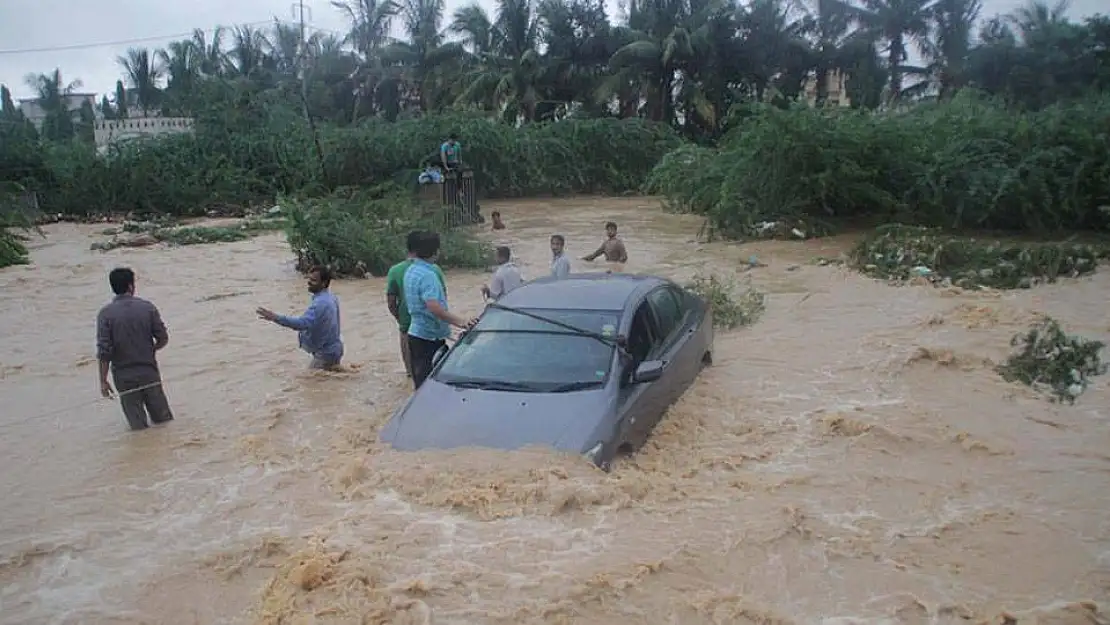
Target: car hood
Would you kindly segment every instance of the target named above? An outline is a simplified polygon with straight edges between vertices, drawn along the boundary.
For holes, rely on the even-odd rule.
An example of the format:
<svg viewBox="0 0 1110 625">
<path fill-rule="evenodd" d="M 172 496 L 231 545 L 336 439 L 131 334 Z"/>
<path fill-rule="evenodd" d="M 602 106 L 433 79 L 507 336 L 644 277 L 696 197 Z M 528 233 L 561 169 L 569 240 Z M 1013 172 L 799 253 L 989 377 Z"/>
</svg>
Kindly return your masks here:
<svg viewBox="0 0 1110 625">
<path fill-rule="evenodd" d="M 543 445 L 574 453 L 584 452 L 599 441 L 598 432 L 612 406 L 605 388 L 563 393 L 528 393 L 456 388 L 428 379 L 411 399 L 394 415 L 381 432 L 381 439 L 399 450 L 440 449 L 475 446 L 510 450 L 533 445 Z"/>
</svg>

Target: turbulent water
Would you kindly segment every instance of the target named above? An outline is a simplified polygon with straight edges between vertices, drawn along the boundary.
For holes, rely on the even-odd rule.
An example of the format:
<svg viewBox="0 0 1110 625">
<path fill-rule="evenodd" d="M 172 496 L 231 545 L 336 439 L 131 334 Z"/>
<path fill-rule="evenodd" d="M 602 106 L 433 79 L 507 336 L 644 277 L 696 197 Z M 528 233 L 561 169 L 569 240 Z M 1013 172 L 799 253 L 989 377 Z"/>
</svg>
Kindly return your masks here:
<svg viewBox="0 0 1110 625">
<path fill-rule="evenodd" d="M 753 253 L 765 264 L 738 275 L 769 294 L 767 312 L 755 327 L 717 334 L 715 362 L 665 418 L 646 448 L 605 475 L 576 459 L 541 450 L 406 454 L 381 448 L 375 432 L 408 392 L 380 279 L 339 282 L 349 370 L 336 373 L 309 372 L 294 333 L 254 318 L 258 305 L 299 314 L 308 299 L 281 234 L 230 244 L 90 252 L 97 226 L 55 225 L 33 247 L 33 266 L 0 271 L 0 622 L 7 624 L 425 623 L 448 624 L 837 624 L 1005 622 L 1071 624 L 1106 623 L 1095 602 L 1110 601 L 1110 395 L 1102 379 L 1074 406 L 1054 406 L 1000 380 L 990 366 L 1007 355 L 1009 338 L 1039 313 L 1053 314 L 1070 332 L 1110 339 L 1110 273 L 1017 293 L 976 293 L 889 286 L 810 260 L 837 253 L 846 241 L 698 244 L 698 219 L 661 214 L 654 199 L 585 199 L 498 203 L 509 228 L 496 237 L 512 246 L 528 278 L 547 272 L 549 234 L 564 233 L 572 256 L 580 257 L 600 244 L 605 220 L 617 221 L 631 253 L 627 269 L 686 280 L 696 272 L 736 273 Z M 160 360 L 177 420 L 166 427 L 130 434 L 116 403 L 98 399 L 93 344 L 95 312 L 109 298 L 106 271 L 122 263 L 136 268 L 139 294 L 159 305 L 172 337 Z M 489 273 L 448 272 L 452 308 L 471 315 L 481 309 L 480 287 Z"/>
</svg>

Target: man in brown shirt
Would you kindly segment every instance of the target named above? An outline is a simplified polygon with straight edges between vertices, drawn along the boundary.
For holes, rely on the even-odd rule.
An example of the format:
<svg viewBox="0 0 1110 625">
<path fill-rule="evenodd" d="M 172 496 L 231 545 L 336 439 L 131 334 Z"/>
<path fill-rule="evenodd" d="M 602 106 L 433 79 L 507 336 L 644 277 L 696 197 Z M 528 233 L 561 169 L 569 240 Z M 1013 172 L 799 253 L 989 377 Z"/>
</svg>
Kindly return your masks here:
<svg viewBox="0 0 1110 625">
<path fill-rule="evenodd" d="M 150 302 L 135 296 L 135 274 L 130 268 L 116 268 L 109 273 L 109 283 L 116 297 L 99 311 L 97 319 L 97 348 L 101 393 L 105 398 L 113 396 L 113 389 L 107 378 L 110 369 L 116 386 L 124 414 L 132 431 L 148 428 L 147 417 L 154 424 L 166 423 L 174 418 L 163 389 L 155 352 L 165 347 L 168 342 L 168 333 L 157 308 Z"/>
<path fill-rule="evenodd" d="M 582 258 L 582 260 L 591 261 L 604 254 L 606 261 L 610 263 L 616 263 L 622 266 L 627 262 L 627 252 L 623 241 L 617 237 L 617 224 L 611 221 L 606 223 L 605 227 L 607 238 L 595 252 Z"/>
</svg>

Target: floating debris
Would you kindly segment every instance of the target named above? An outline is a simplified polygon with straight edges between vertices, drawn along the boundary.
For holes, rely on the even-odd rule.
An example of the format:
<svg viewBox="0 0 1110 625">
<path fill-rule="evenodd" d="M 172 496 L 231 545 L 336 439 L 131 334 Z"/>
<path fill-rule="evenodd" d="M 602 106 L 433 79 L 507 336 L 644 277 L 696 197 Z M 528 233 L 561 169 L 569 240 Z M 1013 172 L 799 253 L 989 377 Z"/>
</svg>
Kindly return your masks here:
<svg viewBox="0 0 1110 625">
<path fill-rule="evenodd" d="M 930 283 L 968 288 L 988 287 L 1001 289 L 1028 288 L 1042 282 L 1053 282 L 1060 277 L 1076 277 L 1094 272 L 1100 259 L 1108 257 L 1109 247 L 1066 242 L 1022 243 L 1006 243 L 949 235 L 937 229 L 907 226 L 895 224 L 877 229 L 853 250 L 852 261 L 861 272 L 875 277 L 901 281 L 922 277 Z"/>
</svg>

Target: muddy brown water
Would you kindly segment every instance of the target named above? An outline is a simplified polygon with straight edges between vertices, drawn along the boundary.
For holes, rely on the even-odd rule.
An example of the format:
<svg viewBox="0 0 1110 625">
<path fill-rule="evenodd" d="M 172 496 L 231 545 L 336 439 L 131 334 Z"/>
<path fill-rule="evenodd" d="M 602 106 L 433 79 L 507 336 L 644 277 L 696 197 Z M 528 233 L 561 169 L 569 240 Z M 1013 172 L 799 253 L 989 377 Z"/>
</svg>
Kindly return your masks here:
<svg viewBox="0 0 1110 625">
<path fill-rule="evenodd" d="M 630 250 L 629 270 L 686 279 L 701 270 L 733 275 L 751 253 L 768 265 L 738 275 L 769 293 L 767 312 L 757 326 L 717 335 L 715 361 L 661 424 L 647 447 L 605 476 L 575 458 L 540 450 L 404 454 L 381 448 L 375 432 L 408 391 L 396 351 L 395 328 L 384 308 L 382 279 L 339 282 L 349 370 L 312 374 L 292 332 L 255 319 L 257 305 L 298 313 L 307 302 L 303 282 L 279 233 L 233 244 L 89 252 L 98 227 L 54 224 L 33 248 L 34 266 L 0 271 L 0 501 L 0 622 L 7 624 L 423 623 L 838 624 L 1003 622 L 1008 614 L 1022 623 L 1106 623 L 1096 608 L 1110 593 L 1110 393 L 1102 379 L 1074 406 L 1052 405 L 998 379 L 989 364 L 1006 356 L 1009 338 L 1040 312 L 1056 316 L 1073 332 L 1110 339 L 1110 272 L 1017 293 L 972 293 L 880 284 L 840 268 L 807 265 L 812 258 L 836 253 L 845 240 L 697 245 L 698 218 L 662 214 L 655 199 L 578 199 L 497 203 L 509 227 L 496 238 L 511 245 L 529 277 L 547 272 L 547 236 L 563 232 L 575 258 L 595 249 L 605 220 L 617 220 Z M 130 434 L 115 403 L 97 399 L 92 320 L 108 296 L 106 271 L 123 263 L 137 269 L 139 293 L 160 305 L 172 339 L 160 358 L 177 420 L 169 426 Z M 478 313 L 483 272 L 448 273 L 452 308 Z"/>
</svg>

